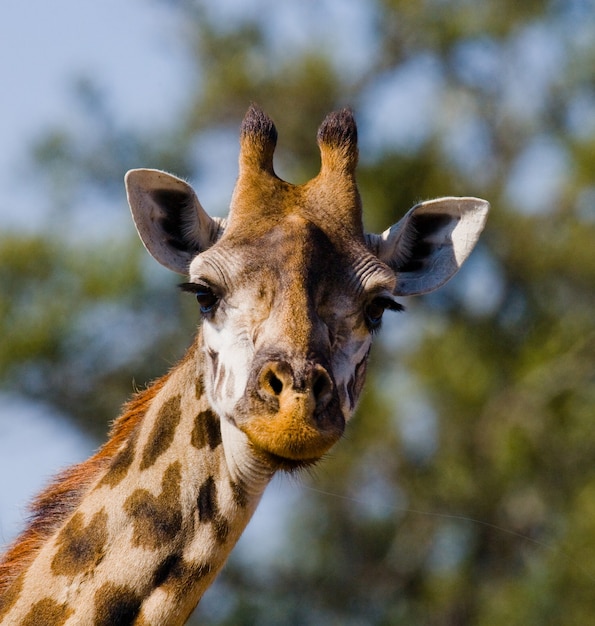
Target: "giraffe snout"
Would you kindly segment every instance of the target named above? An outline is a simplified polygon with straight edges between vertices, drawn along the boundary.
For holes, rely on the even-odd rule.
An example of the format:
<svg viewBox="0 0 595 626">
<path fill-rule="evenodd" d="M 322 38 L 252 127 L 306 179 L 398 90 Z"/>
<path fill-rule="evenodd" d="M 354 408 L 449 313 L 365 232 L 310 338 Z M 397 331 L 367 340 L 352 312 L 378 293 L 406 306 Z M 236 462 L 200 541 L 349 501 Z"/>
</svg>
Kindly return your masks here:
<svg viewBox="0 0 595 626">
<path fill-rule="evenodd" d="M 248 436 L 254 446 L 269 457 L 278 468 L 291 469 L 316 461 L 340 438 L 344 431 L 345 421 L 340 408 L 336 385 L 328 369 L 319 360 L 293 361 L 283 355 L 268 354 L 261 359 L 254 369 L 244 401 L 238 405 L 237 416 L 236 423 Z"/>
</svg>

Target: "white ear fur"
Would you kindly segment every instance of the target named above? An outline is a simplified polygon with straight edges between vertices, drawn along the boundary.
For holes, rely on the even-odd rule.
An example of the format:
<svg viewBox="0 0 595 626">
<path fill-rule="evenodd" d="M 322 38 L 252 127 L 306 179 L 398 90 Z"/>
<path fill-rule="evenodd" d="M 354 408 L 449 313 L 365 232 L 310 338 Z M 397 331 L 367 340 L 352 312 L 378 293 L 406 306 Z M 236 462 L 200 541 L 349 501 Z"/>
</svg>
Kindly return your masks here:
<svg viewBox="0 0 595 626">
<path fill-rule="evenodd" d="M 205 212 L 192 188 L 184 181 L 174 176 L 158 170 L 146 169 L 135 169 L 128 172 L 125 177 L 127 195 L 134 222 L 140 237 L 150 254 L 164 266 L 180 274 L 186 274 L 190 263 L 195 256 L 209 247 L 221 236 L 226 222 L 220 218 L 212 218 Z"/>
<path fill-rule="evenodd" d="M 380 259 L 395 271 L 397 278 L 395 295 L 409 296 L 433 291 L 448 281 L 459 269 L 474 247 L 485 225 L 489 209 L 489 203 L 482 199 L 467 197 L 445 197 L 421 203 L 412 208 L 399 222 L 388 229 L 381 235 L 367 235 L 369 247 Z"/>
</svg>

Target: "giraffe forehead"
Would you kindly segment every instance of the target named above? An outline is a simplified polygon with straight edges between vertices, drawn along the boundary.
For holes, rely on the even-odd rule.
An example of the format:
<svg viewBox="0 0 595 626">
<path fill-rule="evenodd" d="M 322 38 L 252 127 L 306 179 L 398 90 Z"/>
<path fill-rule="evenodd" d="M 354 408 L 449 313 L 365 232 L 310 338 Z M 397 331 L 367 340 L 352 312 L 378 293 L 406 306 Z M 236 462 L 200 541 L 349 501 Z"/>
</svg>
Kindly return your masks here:
<svg viewBox="0 0 595 626">
<path fill-rule="evenodd" d="M 195 258 L 190 267 L 191 279 L 212 278 L 214 283 L 223 282 L 230 288 L 261 288 L 311 294 L 322 289 L 334 291 L 340 287 L 345 290 L 350 283 L 355 283 L 360 264 L 353 251 L 362 245 L 346 237 L 341 238 L 330 235 L 325 228 L 304 217 L 293 214 L 275 221 L 263 230 L 258 230 L 257 219 L 242 229 L 235 229 L 209 250 Z"/>
</svg>

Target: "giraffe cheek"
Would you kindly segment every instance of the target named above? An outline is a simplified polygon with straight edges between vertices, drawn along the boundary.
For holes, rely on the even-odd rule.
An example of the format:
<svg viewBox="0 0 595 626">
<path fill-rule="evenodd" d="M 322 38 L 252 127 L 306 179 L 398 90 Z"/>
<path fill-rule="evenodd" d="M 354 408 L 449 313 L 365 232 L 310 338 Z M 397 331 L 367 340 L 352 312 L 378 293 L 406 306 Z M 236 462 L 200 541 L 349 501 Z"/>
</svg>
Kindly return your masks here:
<svg viewBox="0 0 595 626">
<path fill-rule="evenodd" d="M 220 364 L 217 371 L 212 374 L 212 383 L 209 395 L 209 399 L 216 413 L 221 416 L 230 417 L 234 415 L 236 406 L 245 393 L 246 385 L 246 379 L 234 364 L 231 366 Z"/>
<path fill-rule="evenodd" d="M 237 403 L 245 392 L 249 362 L 250 353 L 245 346 L 234 343 L 225 343 L 222 333 L 210 338 L 205 331 L 205 341 L 212 340 L 211 346 L 205 347 L 206 363 L 206 388 L 209 400 L 216 413 L 222 416 L 232 416 Z"/>
<path fill-rule="evenodd" d="M 340 398 L 342 410 L 347 422 L 354 412 L 365 382 L 366 376 L 369 353 L 369 346 L 363 357 L 357 364 L 354 370 L 350 372 L 346 378 L 346 382 L 340 386 Z"/>
</svg>

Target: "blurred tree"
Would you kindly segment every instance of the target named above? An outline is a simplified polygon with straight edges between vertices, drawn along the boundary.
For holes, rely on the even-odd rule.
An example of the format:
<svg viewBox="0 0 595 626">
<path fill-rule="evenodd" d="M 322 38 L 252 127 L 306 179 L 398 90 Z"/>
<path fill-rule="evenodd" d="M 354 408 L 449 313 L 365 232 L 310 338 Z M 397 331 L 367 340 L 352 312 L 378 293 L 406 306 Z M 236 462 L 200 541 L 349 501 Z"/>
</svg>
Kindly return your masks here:
<svg viewBox="0 0 595 626">
<path fill-rule="evenodd" d="M 458 278 L 436 294 L 408 304 L 409 313 L 387 321 L 377 342 L 365 397 L 347 437 L 304 483 L 314 487 L 288 518 L 286 552 L 254 569 L 236 555 L 195 613 L 200 624 L 485 625 L 588 624 L 595 613 L 595 438 L 592 426 L 595 415 L 595 189 L 592 161 L 595 150 L 594 7 L 588 0 L 530 2 L 449 0 L 298 3 L 210 3 L 169 0 L 197 68 L 185 115 L 166 130 L 141 140 L 113 122 L 91 82 L 81 84 L 79 102 L 86 111 L 91 141 L 81 142 L 65 128 L 49 132 L 34 152 L 58 199 L 70 198 L 70 212 L 89 191 L 121 205 L 120 176 L 131 166 L 162 167 L 200 182 L 215 170 L 233 165 L 216 162 L 222 145 L 235 145 L 238 123 L 251 99 L 261 103 L 280 129 L 279 170 L 283 177 L 300 182 L 316 172 L 318 159 L 313 133 L 327 111 L 350 103 L 359 115 L 362 155 L 359 177 L 369 229 L 382 230 L 419 198 L 453 194 L 478 195 L 493 202 L 486 236 Z M 196 315 L 173 296 L 172 282 L 147 266 L 139 246 L 126 238 L 82 246 L 56 234 L 52 239 L 11 235 L 0 240 L 0 288 L 11 296 L 1 304 L 3 384 L 53 403 L 98 433 L 128 393 L 132 374 L 140 384 L 163 371 L 188 341 Z"/>
</svg>

